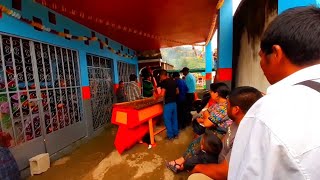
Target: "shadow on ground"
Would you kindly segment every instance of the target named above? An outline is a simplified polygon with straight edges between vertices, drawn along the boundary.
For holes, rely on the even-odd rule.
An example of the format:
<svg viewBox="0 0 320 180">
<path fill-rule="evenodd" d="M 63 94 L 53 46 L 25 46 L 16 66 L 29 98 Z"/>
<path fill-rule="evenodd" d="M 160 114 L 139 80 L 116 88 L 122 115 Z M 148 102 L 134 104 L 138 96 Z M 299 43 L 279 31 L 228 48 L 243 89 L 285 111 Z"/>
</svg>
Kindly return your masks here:
<svg viewBox="0 0 320 180">
<path fill-rule="evenodd" d="M 46 172 L 40 175 L 30 177 L 29 180 L 128 180 L 132 179 L 141 180 L 178 180 L 187 179 L 188 173 L 184 172 L 178 174 L 174 174 L 164 166 L 165 161 L 174 159 L 182 155 L 187 146 L 192 140 L 193 135 L 191 129 L 187 129 L 181 132 L 178 139 L 171 141 L 165 139 L 166 134 L 163 132 L 156 137 L 157 146 L 151 149 L 147 149 L 147 146 L 143 144 L 137 144 L 131 149 L 120 156 L 114 148 L 113 142 L 116 132 L 116 127 L 109 127 L 99 136 L 82 145 L 72 153 L 52 163 L 51 168 Z"/>
</svg>

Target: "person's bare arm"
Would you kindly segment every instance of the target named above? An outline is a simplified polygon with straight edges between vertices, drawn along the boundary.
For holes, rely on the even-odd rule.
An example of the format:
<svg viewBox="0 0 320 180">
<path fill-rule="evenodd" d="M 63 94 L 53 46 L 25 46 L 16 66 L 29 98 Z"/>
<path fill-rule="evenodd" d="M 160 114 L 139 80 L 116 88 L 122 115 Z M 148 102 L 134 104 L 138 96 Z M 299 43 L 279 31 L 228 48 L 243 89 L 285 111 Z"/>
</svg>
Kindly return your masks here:
<svg viewBox="0 0 320 180">
<path fill-rule="evenodd" d="M 206 120 L 205 118 L 202 124 L 205 125 L 203 126 L 208 128 L 214 126 L 215 124 L 211 122 L 207 117 Z"/>
<path fill-rule="evenodd" d="M 204 174 L 209 177 L 215 180 L 226 180 L 228 175 L 228 163 L 225 159 L 222 163 L 218 164 L 199 164 L 195 166 L 191 173 L 200 173 Z"/>
<path fill-rule="evenodd" d="M 166 90 L 167 89 L 161 88 L 161 91 L 160 96 L 163 97 L 165 96 Z"/>
<path fill-rule="evenodd" d="M 205 120 L 201 118 L 197 118 L 197 122 L 202 124 L 204 121 Z"/>
<path fill-rule="evenodd" d="M 179 90 L 180 89 L 176 88 L 176 94 L 179 94 Z"/>
<path fill-rule="evenodd" d="M 202 118 L 197 118 L 197 122 L 202 124 L 206 127 L 210 127 L 214 125 L 209 119 L 210 114 L 209 113 L 206 108 L 204 108 L 201 113 L 202 113 Z"/>
<path fill-rule="evenodd" d="M 202 114 L 203 118 L 197 118 L 199 119 L 198 122 L 201 123 L 206 127 L 210 127 L 214 126 L 214 122 L 213 124 L 209 119 L 210 115 L 208 111 L 206 110 L 202 112 Z"/>
<path fill-rule="evenodd" d="M 209 101 L 203 109 L 207 108 L 206 109 L 209 108 Z M 210 101 L 210 100 L 209 100 Z"/>
</svg>

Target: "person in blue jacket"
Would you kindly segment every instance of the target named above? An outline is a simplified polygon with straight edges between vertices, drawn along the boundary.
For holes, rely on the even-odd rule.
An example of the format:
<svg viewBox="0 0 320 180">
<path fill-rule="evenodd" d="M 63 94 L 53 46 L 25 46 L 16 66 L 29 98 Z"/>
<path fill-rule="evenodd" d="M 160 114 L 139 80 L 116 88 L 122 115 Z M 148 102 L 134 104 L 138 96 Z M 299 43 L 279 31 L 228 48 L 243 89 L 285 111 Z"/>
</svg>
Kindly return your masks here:
<svg viewBox="0 0 320 180">
<path fill-rule="evenodd" d="M 188 91 L 188 88 L 185 81 L 180 78 L 180 74 L 178 72 L 174 72 L 172 76 L 175 80 L 177 84 L 179 90 L 179 94 L 177 96 L 177 105 L 178 119 L 178 123 L 179 129 L 183 129 L 185 128 L 187 124 L 186 113 L 187 113 L 186 108 L 186 95 Z"/>
</svg>

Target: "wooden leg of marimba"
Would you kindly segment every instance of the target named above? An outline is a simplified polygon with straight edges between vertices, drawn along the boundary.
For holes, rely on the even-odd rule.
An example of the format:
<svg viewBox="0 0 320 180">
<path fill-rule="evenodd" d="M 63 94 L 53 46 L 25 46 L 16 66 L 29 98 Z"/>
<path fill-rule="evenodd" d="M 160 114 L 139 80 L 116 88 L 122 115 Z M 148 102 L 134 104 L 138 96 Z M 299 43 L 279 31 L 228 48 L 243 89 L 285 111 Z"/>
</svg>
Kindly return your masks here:
<svg viewBox="0 0 320 180">
<path fill-rule="evenodd" d="M 149 131 L 150 137 L 151 145 L 154 145 L 154 133 L 153 120 L 151 119 L 149 119 L 148 123 L 149 121 Z"/>
</svg>

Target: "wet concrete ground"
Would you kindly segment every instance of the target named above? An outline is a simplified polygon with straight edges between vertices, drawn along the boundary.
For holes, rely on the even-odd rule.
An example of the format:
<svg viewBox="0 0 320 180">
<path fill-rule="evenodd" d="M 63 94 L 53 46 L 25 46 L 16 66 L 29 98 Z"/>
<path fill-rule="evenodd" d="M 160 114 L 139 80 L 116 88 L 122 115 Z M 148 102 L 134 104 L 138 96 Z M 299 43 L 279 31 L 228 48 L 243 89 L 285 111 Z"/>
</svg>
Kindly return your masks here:
<svg viewBox="0 0 320 180">
<path fill-rule="evenodd" d="M 138 144 L 120 156 L 114 147 L 113 143 L 116 132 L 116 127 L 108 127 L 103 133 L 84 144 L 70 154 L 52 163 L 51 167 L 47 172 L 28 178 L 31 180 L 128 180 L 132 179 L 137 180 L 178 180 L 187 179 L 189 174 L 186 172 L 174 174 L 165 167 L 165 161 L 172 160 L 182 155 L 188 145 L 192 140 L 193 136 L 192 131 L 190 128 L 181 132 L 178 139 L 171 141 L 165 139 L 166 130 L 156 137 L 157 146 L 149 150 L 145 144 Z"/>
</svg>

